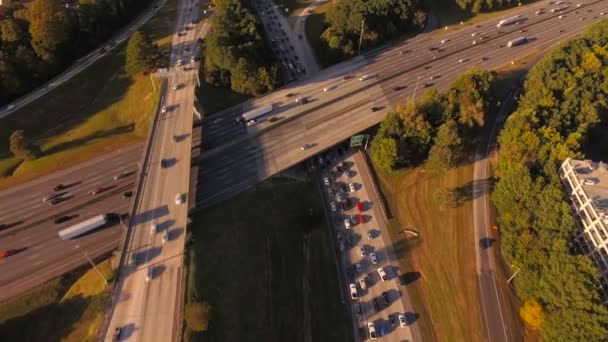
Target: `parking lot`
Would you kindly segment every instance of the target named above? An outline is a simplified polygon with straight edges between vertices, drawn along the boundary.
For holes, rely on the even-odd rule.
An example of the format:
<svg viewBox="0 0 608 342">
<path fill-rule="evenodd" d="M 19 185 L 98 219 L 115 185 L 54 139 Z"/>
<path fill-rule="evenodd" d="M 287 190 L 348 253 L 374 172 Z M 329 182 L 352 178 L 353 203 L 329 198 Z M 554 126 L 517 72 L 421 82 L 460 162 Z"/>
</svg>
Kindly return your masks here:
<svg viewBox="0 0 608 342">
<path fill-rule="evenodd" d="M 417 330 L 416 323 L 417 316 L 412 309 L 404 287 L 400 286 L 399 278 L 400 272 L 398 266 L 394 260 L 390 239 L 385 233 L 386 229 L 383 221 L 381 207 L 371 200 L 376 198 L 371 185 L 372 179 L 361 154 L 352 150 L 347 150 L 341 153 L 331 152 L 315 158 L 316 164 L 322 166 L 321 178 L 331 222 L 333 239 L 338 246 L 338 257 L 342 275 L 345 302 L 349 303 L 362 340 L 376 338 L 389 341 L 415 341 L 413 330 Z M 368 327 L 368 323 L 373 323 L 373 328 Z"/>
</svg>

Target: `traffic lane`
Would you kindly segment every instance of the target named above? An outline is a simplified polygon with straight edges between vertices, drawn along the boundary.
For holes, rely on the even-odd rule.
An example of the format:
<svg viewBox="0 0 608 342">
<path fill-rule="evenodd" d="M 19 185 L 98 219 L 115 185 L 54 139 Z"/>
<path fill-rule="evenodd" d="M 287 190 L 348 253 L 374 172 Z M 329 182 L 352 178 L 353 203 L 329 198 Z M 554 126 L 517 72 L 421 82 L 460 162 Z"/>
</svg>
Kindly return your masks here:
<svg viewBox="0 0 608 342">
<path fill-rule="evenodd" d="M 492 51 L 496 48 L 489 46 L 496 41 L 500 41 L 500 45 L 505 45 L 509 40 L 523 35 L 518 31 L 521 29 L 528 30 L 529 26 L 538 25 L 537 21 L 531 20 L 521 25 L 513 25 L 513 28 L 504 31 L 499 38 L 492 36 L 476 45 L 471 45 L 472 38 L 459 33 L 460 38 L 451 40 L 442 48 L 447 50 L 447 54 L 450 54 L 452 50 L 458 50 L 453 47 L 448 49 L 450 45 L 462 40 L 462 44 L 458 48 L 474 49 L 486 46 L 485 50 L 480 53 L 486 56 L 488 51 Z M 388 51 L 385 55 L 391 57 L 382 62 L 384 55 L 380 54 L 378 58 L 373 60 L 373 63 L 369 64 L 361 73 L 381 74 L 386 71 L 390 71 L 393 73 L 405 72 L 399 66 L 403 58 L 397 58 L 395 62 L 390 60 L 397 55 L 392 51 Z M 412 55 L 407 55 L 408 59 L 414 56 L 418 57 L 416 63 L 428 63 L 434 53 L 430 53 L 423 49 L 417 49 L 417 52 Z M 440 53 L 436 62 L 438 62 L 443 59 L 446 54 Z M 570 26 L 567 20 L 559 20 L 564 23 L 562 26 Z M 472 58 L 464 56 L 469 63 Z M 577 18 L 571 18 L 569 21 L 576 21 Z M 551 19 L 554 21 L 558 19 Z M 544 20 L 546 18 L 540 18 Z M 491 27 L 489 30 L 493 30 Z M 334 93 L 339 94 L 339 92 Z"/>
<path fill-rule="evenodd" d="M 121 171 L 135 172 L 136 168 L 135 162 L 141 152 L 140 148 L 127 150 L 125 154 L 117 154 L 111 158 L 98 160 L 85 167 L 78 168 L 58 177 L 48 180 L 44 183 L 33 183 L 14 191 L 3 192 L 0 196 L 0 221 L 6 224 L 22 221 L 35 215 L 46 214 L 62 211 L 76 204 L 70 199 L 54 206 L 42 202 L 42 198 L 54 192 L 53 187 L 58 184 L 74 185 L 66 189 L 58 192 L 70 196 L 80 196 L 102 185 L 112 186 L 121 185 L 128 181 L 132 182 L 133 174 L 114 182 L 113 177 Z"/>
</svg>

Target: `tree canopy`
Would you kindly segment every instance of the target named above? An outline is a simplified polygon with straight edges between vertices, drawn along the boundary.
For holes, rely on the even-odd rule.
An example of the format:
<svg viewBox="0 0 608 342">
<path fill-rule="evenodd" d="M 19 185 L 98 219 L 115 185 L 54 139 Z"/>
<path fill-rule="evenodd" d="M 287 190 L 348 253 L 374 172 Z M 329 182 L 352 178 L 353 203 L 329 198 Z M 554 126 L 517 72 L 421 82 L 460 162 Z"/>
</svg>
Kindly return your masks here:
<svg viewBox="0 0 608 342">
<path fill-rule="evenodd" d="M 590 129 L 606 121 L 608 106 L 606 99 L 608 91 L 608 52 L 608 21 L 592 27 L 583 37 L 563 44 L 552 50 L 529 72 L 517 110 L 509 117 L 498 139 L 500 147 L 497 168 L 499 178 L 493 194 L 493 200 L 499 212 L 498 219 L 501 225 L 501 248 L 508 261 L 522 269 L 514 281 L 519 296 L 526 300 L 533 300 L 542 307 L 543 319 L 539 324 L 544 340 L 597 341 L 608 336 L 608 312 L 602 302 L 599 291 L 599 271 L 590 258 L 577 254 L 572 238 L 576 233 L 576 227 L 557 172 L 560 165 L 567 157 L 584 157 L 583 146 L 588 142 Z"/>
<path fill-rule="evenodd" d="M 278 82 L 278 70 L 273 55 L 264 38 L 264 34 L 260 24 L 255 16 L 243 0 L 215 0 L 216 14 L 211 18 L 212 23 L 211 28 L 205 39 L 204 49 L 205 53 L 204 66 L 205 78 L 208 83 L 217 86 L 229 87 L 236 92 L 246 94 L 257 95 L 274 89 Z"/>
<path fill-rule="evenodd" d="M 65 66 L 91 50 L 107 39 L 119 28 L 136 16 L 150 2 L 142 0 L 108 0 L 80 1 L 78 6 L 66 7 L 65 2 L 58 0 L 32 0 L 26 8 L 19 4 L 1 7 L 0 22 L 0 105 L 31 90 L 63 70 Z"/>
<path fill-rule="evenodd" d="M 125 66 L 128 73 L 132 76 L 134 76 L 143 72 L 149 71 L 156 66 L 160 55 L 160 51 L 157 45 L 149 39 L 147 35 L 140 31 L 137 31 L 132 34 L 128 42 L 126 52 L 126 61 Z"/>
</svg>

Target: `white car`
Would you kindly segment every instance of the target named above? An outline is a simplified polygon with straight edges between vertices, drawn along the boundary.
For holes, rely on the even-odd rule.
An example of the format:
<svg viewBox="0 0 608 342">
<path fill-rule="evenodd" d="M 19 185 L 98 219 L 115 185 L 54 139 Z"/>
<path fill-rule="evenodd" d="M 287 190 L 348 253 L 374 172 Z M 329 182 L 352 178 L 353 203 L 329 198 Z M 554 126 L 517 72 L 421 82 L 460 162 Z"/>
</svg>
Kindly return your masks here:
<svg viewBox="0 0 608 342">
<path fill-rule="evenodd" d="M 597 184 L 597 180 L 590 178 L 588 178 L 584 180 L 584 184 L 587 185 L 593 185 Z"/>
<path fill-rule="evenodd" d="M 366 250 L 364 246 L 360 247 L 360 255 L 363 256 L 361 257 L 366 256 Z"/>
<path fill-rule="evenodd" d="M 355 192 L 356 190 L 355 185 L 352 183 L 350 183 L 348 184 L 350 192 Z"/>
<path fill-rule="evenodd" d="M 310 144 L 305 144 L 301 146 L 301 150 L 306 150 L 312 147 L 312 145 Z"/>
<path fill-rule="evenodd" d="M 382 280 L 384 281 L 388 280 L 388 277 L 385 271 L 382 267 L 381 267 L 377 269 L 377 271 Z"/>
<path fill-rule="evenodd" d="M 182 83 L 178 83 L 173 86 L 173 90 L 177 90 L 181 88 L 183 85 Z"/>
<path fill-rule="evenodd" d="M 255 125 L 258 121 L 255 119 L 251 119 L 253 120 L 249 120 L 246 124 L 247 126 L 251 126 Z"/>
<path fill-rule="evenodd" d="M 447 39 L 443 39 L 445 40 L 441 40 L 440 43 L 443 44 L 447 43 L 449 40 Z"/>
<path fill-rule="evenodd" d="M 369 231 L 368 230 L 367 237 L 369 240 L 373 239 L 373 235 L 371 231 Z"/>
<path fill-rule="evenodd" d="M 161 113 L 164 114 L 167 112 L 167 108 L 168 107 L 164 106 L 161 108 Z"/>
<path fill-rule="evenodd" d="M 472 35 L 470 36 L 475 37 L 477 33 L 475 32 L 470 34 Z"/>
<path fill-rule="evenodd" d="M 372 263 L 373 264 L 377 264 L 378 262 L 378 260 L 376 255 L 373 251 L 369 256 Z"/>
<path fill-rule="evenodd" d="M 184 203 L 184 196 L 185 198 L 184 194 L 178 193 L 175 198 L 175 203 L 178 205 Z"/>
<path fill-rule="evenodd" d="M 372 340 L 376 340 L 378 337 L 376 331 L 375 326 L 373 322 L 368 322 L 367 325 L 370 339 Z"/>
<path fill-rule="evenodd" d="M 370 78 L 370 76 L 366 74 L 359 77 L 360 82 L 361 81 L 364 81 Z"/>
<path fill-rule="evenodd" d="M 400 327 L 405 327 L 407 326 L 407 322 L 404 315 L 403 314 L 399 314 L 398 316 L 398 320 Z"/>
<path fill-rule="evenodd" d="M 323 176 L 323 181 L 326 186 L 329 186 L 330 185 L 329 178 L 325 176 L 324 178 Z"/>
<path fill-rule="evenodd" d="M 158 230 L 158 225 L 156 224 L 152 224 L 151 227 L 151 233 L 153 234 L 157 232 Z"/>
<path fill-rule="evenodd" d="M 164 230 L 163 233 L 162 238 L 162 242 L 164 243 L 168 241 L 169 239 L 169 234 L 167 230 Z"/>
<path fill-rule="evenodd" d="M 332 212 L 336 212 L 337 210 L 336 204 L 334 202 L 330 202 L 330 207 Z"/>
<path fill-rule="evenodd" d="M 349 286 L 351 298 L 354 300 L 358 299 L 357 287 L 356 286 L 354 283 L 351 283 Z"/>
<path fill-rule="evenodd" d="M 181 58 L 177 60 L 177 65 L 179 66 L 183 65 L 183 61 Z"/>
<path fill-rule="evenodd" d="M 364 277 L 360 278 L 358 281 L 360 288 L 364 291 L 365 291 L 367 287 L 367 283 L 365 275 Z"/>
<path fill-rule="evenodd" d="M 351 224 L 350 219 L 346 218 L 348 219 L 344 219 L 344 224 L 346 229 L 350 229 L 351 228 Z"/>
<path fill-rule="evenodd" d="M 148 282 L 153 278 L 154 274 L 154 270 L 151 266 L 150 268 L 148 268 L 145 280 L 147 281 L 145 282 Z"/>
<path fill-rule="evenodd" d="M 324 87 L 323 90 L 325 92 L 327 92 L 331 90 L 335 89 L 335 86 L 327 86 L 329 87 Z"/>
<path fill-rule="evenodd" d="M 463 59 L 459 59 L 458 62 L 461 63 L 465 62 L 467 60 Z"/>
</svg>

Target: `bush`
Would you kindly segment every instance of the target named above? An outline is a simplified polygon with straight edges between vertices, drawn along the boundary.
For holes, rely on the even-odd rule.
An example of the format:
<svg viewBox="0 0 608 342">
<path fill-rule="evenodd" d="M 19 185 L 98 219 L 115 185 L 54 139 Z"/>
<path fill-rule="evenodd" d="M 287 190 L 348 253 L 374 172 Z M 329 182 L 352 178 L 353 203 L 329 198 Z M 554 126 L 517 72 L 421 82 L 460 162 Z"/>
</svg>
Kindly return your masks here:
<svg viewBox="0 0 608 342">
<path fill-rule="evenodd" d="M 190 303 L 186 305 L 185 312 L 185 319 L 187 327 L 193 331 L 202 332 L 207 330 L 211 311 L 211 306 L 205 302 L 200 303 Z"/>
</svg>

